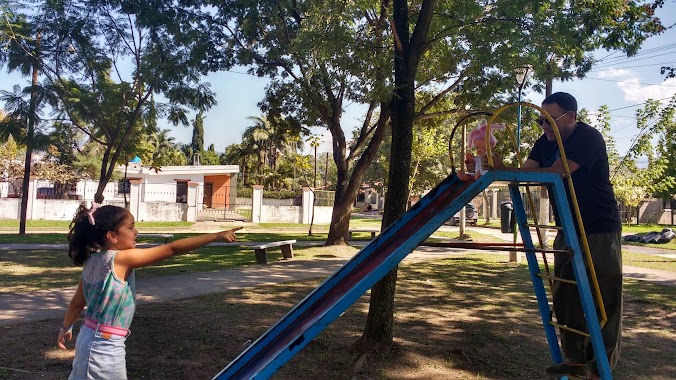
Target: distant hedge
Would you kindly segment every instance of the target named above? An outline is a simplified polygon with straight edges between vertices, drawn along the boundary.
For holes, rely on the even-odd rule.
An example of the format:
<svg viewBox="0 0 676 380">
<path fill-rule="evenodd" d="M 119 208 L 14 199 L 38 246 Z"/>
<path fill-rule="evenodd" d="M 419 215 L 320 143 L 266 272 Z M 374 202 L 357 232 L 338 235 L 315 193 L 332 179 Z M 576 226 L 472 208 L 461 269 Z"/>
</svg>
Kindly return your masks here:
<svg viewBox="0 0 676 380">
<path fill-rule="evenodd" d="M 271 191 L 267 191 L 263 190 L 263 198 L 274 199 L 292 199 L 296 196 L 296 192 L 291 190 Z M 253 189 L 251 188 L 237 188 L 237 197 L 248 198 L 252 197 Z"/>
<path fill-rule="evenodd" d="M 238 188 L 237 191 L 237 197 L 247 198 L 251 198 L 252 197 L 253 189 L 251 188 Z"/>
</svg>

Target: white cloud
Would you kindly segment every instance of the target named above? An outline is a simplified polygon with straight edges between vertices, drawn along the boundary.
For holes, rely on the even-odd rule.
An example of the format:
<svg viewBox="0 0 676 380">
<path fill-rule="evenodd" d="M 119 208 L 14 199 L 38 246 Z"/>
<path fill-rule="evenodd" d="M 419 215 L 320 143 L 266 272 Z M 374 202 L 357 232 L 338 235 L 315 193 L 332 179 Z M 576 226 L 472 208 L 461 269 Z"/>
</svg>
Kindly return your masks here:
<svg viewBox="0 0 676 380">
<path fill-rule="evenodd" d="M 637 73 L 631 70 L 623 69 L 608 69 L 606 70 L 600 71 L 596 74 L 603 79 L 623 79 L 635 77 L 639 77 Z"/>
<path fill-rule="evenodd" d="M 638 83 L 638 79 L 632 78 L 621 83 L 618 83 L 618 87 L 623 91 L 625 100 L 632 102 L 639 103 L 645 102 L 648 99 L 662 99 L 672 97 L 676 92 L 676 78 L 671 78 L 659 84 L 645 85 Z"/>
</svg>

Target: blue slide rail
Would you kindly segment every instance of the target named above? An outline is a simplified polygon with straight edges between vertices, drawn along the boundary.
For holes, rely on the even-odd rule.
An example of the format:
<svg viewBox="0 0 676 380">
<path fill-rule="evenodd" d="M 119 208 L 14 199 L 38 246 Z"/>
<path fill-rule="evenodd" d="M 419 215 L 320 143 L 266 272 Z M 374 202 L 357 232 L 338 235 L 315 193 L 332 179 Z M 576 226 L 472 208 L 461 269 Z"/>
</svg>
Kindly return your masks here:
<svg viewBox="0 0 676 380">
<path fill-rule="evenodd" d="M 391 225 L 301 301 L 218 374 L 213 378 L 218 380 L 231 379 L 268 379 L 280 368 L 355 302 L 450 218 L 493 182 L 498 181 L 530 183 L 537 184 L 561 182 L 560 175 L 544 173 L 526 173 L 507 171 L 492 171 L 472 182 L 461 182 L 454 173 L 449 176 Z M 550 341 L 550 348 L 555 343 Z"/>
</svg>

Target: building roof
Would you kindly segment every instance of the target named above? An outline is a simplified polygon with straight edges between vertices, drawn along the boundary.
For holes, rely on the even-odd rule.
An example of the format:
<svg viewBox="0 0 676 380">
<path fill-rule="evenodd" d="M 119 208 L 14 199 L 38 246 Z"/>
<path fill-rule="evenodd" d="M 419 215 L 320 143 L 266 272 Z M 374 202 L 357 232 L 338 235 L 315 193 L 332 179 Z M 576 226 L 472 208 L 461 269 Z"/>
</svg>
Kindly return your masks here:
<svg viewBox="0 0 676 380">
<path fill-rule="evenodd" d="M 134 165 L 130 164 L 127 169 L 127 175 L 136 175 L 159 176 L 166 175 L 189 174 L 217 175 L 230 174 L 235 174 L 239 172 L 239 165 L 212 165 L 190 166 L 161 166 L 157 172 L 149 166 Z M 123 166 L 118 168 L 119 171 L 125 171 Z"/>
</svg>

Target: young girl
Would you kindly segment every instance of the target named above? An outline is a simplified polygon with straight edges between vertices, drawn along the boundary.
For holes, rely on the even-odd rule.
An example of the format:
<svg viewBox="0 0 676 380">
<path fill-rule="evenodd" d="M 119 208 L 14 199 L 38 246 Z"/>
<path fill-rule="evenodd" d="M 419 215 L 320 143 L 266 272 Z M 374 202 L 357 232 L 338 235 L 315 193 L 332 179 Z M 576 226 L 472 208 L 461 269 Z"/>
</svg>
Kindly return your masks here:
<svg viewBox="0 0 676 380">
<path fill-rule="evenodd" d="M 57 340 L 58 347 L 66 350 L 65 340 L 71 341 L 73 325 L 86 305 L 85 320 L 77 337 L 72 371 L 68 380 L 91 379 L 127 379 L 125 355 L 125 343 L 135 310 L 135 282 L 134 269 L 150 265 L 175 255 L 182 254 L 216 241 L 234 242 L 236 237 L 234 232 L 241 228 L 182 239 L 168 244 L 144 249 L 135 249 L 137 232 L 133 215 L 123 208 L 115 206 L 101 206 L 96 203 L 88 210 L 84 204 L 80 206 L 71 224 L 71 229 L 68 235 L 70 256 L 76 265 L 84 265 L 81 278 L 67 310 Z"/>
<path fill-rule="evenodd" d="M 468 169 L 468 173 L 460 172 L 457 174 L 462 181 L 468 181 L 478 179 L 481 175 L 486 173 L 488 170 L 484 168 L 482 161 L 485 161 L 485 157 L 487 152 L 486 148 L 485 133 L 486 135 L 487 122 L 485 119 L 481 119 L 478 123 L 477 127 L 468 134 L 468 148 L 476 150 L 476 155 L 473 156 L 471 153 L 467 153 L 465 159 L 465 163 Z M 507 126 L 504 123 L 500 124 L 492 124 L 490 128 L 489 137 L 489 142 L 492 149 L 497 143 L 497 139 L 493 136 L 493 131 L 505 128 Z"/>
</svg>

